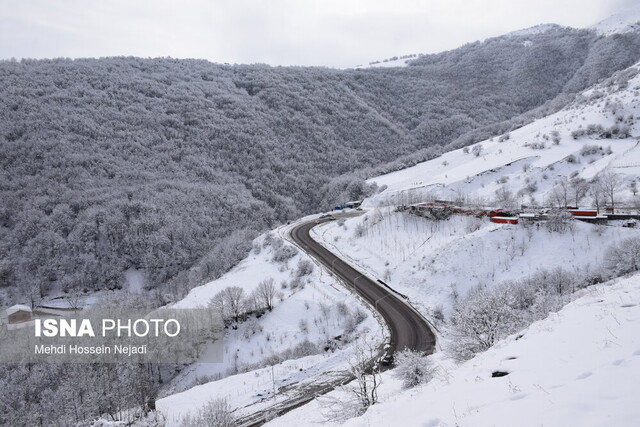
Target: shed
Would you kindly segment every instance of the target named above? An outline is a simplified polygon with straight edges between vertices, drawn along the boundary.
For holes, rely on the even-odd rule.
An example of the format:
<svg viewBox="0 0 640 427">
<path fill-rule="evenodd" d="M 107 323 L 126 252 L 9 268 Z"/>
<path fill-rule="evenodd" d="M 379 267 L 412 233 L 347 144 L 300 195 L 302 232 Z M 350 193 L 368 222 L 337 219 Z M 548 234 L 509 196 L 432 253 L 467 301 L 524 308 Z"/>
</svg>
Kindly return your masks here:
<svg viewBox="0 0 640 427">
<path fill-rule="evenodd" d="M 32 312 L 31 308 L 25 305 L 18 304 L 11 307 L 6 310 L 7 320 L 7 324 L 14 324 L 26 322 L 32 320 Z"/>
<path fill-rule="evenodd" d="M 593 209 L 571 209 L 567 211 L 573 216 L 578 217 L 595 217 L 598 215 L 598 211 Z"/>
<path fill-rule="evenodd" d="M 491 222 L 497 223 L 510 224 L 518 224 L 518 218 L 516 217 L 498 216 L 494 216 L 490 218 Z"/>
</svg>

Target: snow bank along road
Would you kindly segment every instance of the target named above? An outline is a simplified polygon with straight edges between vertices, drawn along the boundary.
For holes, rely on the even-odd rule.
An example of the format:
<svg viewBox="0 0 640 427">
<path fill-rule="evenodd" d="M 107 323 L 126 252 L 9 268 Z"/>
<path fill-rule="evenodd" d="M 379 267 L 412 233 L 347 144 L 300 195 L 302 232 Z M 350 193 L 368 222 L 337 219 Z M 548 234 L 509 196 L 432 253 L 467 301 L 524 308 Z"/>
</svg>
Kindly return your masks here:
<svg viewBox="0 0 640 427">
<path fill-rule="evenodd" d="M 324 265 L 335 275 L 356 291 L 359 295 L 372 304 L 375 309 L 384 319 L 390 330 L 391 351 L 397 351 L 407 349 L 432 353 L 435 347 L 435 335 L 425 319 L 398 295 L 386 287 L 372 280 L 348 264 L 311 238 L 309 230 L 318 225 L 335 219 L 330 217 L 303 223 L 293 228 L 290 233 L 291 237 L 304 251 Z"/>
</svg>

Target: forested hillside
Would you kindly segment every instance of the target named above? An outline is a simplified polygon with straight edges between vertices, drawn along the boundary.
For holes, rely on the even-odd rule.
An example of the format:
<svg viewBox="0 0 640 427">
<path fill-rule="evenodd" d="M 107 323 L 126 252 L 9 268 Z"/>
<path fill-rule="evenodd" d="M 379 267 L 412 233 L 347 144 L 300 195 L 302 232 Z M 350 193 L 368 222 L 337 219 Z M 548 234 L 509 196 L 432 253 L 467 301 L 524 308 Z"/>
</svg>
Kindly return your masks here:
<svg viewBox="0 0 640 427">
<path fill-rule="evenodd" d="M 335 201 L 358 198 L 373 190 L 355 173 L 434 146 L 430 155 L 438 154 L 440 147 L 475 129 L 508 120 L 564 93 L 574 92 L 640 59 L 640 37 L 633 34 L 600 37 L 590 31 L 555 28 L 542 34 L 509 36 L 468 45 L 453 51 L 417 58 L 410 67 L 344 70 L 256 65 L 221 65 L 195 60 L 120 58 L 0 61 L 0 287 L 12 288 L 11 302 L 39 299 L 55 288 L 85 290 L 119 287 L 125 270 L 132 268 L 146 271 L 151 288 L 168 282 L 176 294 L 226 270 L 245 253 L 255 232 L 303 214 L 327 208 Z"/>
</svg>

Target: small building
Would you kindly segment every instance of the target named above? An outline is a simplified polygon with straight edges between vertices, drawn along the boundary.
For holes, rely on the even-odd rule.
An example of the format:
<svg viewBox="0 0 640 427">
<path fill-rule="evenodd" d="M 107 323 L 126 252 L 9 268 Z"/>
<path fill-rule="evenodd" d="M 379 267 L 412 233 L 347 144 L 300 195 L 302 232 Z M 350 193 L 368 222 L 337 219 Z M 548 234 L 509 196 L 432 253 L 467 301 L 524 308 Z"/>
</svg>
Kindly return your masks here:
<svg viewBox="0 0 640 427">
<path fill-rule="evenodd" d="M 491 222 L 495 223 L 510 224 L 518 224 L 518 217 L 500 216 L 494 216 L 490 218 Z"/>
<path fill-rule="evenodd" d="M 32 312 L 31 308 L 25 305 L 14 305 L 6 310 L 6 318 L 8 324 L 17 324 L 32 321 Z"/>
<path fill-rule="evenodd" d="M 594 209 L 569 209 L 568 211 L 572 216 L 577 217 L 594 217 L 594 218 L 598 215 L 598 211 Z"/>
</svg>

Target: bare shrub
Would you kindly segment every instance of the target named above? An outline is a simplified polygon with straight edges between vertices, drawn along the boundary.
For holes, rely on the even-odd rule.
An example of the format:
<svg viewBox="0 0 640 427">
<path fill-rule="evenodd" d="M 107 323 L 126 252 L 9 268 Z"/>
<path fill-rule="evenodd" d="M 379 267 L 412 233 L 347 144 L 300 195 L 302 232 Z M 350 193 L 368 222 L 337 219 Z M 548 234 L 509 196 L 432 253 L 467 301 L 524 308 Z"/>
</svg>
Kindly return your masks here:
<svg viewBox="0 0 640 427">
<path fill-rule="evenodd" d="M 613 274 L 613 276 L 618 276 L 640 270 L 640 238 L 635 237 L 625 239 L 617 245 L 612 245 L 607 251 L 605 257 L 605 268 Z"/>
<path fill-rule="evenodd" d="M 204 426 L 227 427 L 231 427 L 235 426 L 237 421 L 226 399 L 215 399 L 210 401 L 199 409 L 195 415 L 187 415 L 183 420 L 180 427 L 200 427 Z"/>
<path fill-rule="evenodd" d="M 564 233 L 565 231 L 572 230 L 574 226 L 573 219 L 570 213 L 563 211 L 559 210 L 555 210 L 547 213 L 547 219 L 545 225 L 548 231 L 553 232 Z"/>
<path fill-rule="evenodd" d="M 471 290 L 465 298 L 458 303 L 452 316 L 451 321 L 456 338 L 450 349 L 453 356 L 461 360 L 467 360 L 477 353 L 487 350 L 498 340 L 515 331 L 522 323 L 519 312 L 514 308 L 516 304 L 515 297 L 504 288 L 489 291 L 482 287 L 478 287 Z"/>
<path fill-rule="evenodd" d="M 273 257 L 273 261 L 283 263 L 297 255 L 298 251 L 295 247 L 288 245 L 283 245 L 275 250 Z M 280 240 L 275 240 L 278 241 Z"/>
<path fill-rule="evenodd" d="M 395 354 L 396 367 L 393 374 L 402 381 L 403 388 L 411 388 L 429 381 L 434 377 L 435 369 L 430 360 L 422 353 L 411 350 L 405 350 Z"/>
<path fill-rule="evenodd" d="M 304 259 L 303 259 L 298 262 L 296 273 L 296 277 L 301 277 L 309 275 L 313 272 L 314 268 L 313 264 L 310 260 Z"/>
</svg>

